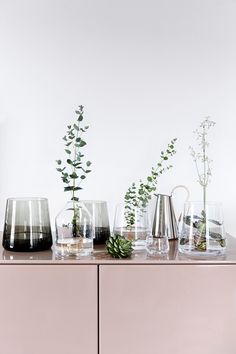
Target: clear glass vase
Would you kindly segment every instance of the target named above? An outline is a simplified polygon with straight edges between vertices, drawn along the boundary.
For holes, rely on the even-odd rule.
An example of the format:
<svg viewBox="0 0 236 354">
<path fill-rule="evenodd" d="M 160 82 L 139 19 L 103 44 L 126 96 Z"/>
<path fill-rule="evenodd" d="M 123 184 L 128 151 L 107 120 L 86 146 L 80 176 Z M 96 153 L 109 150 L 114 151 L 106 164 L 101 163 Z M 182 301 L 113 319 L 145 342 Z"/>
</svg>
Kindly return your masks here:
<svg viewBox="0 0 236 354">
<path fill-rule="evenodd" d="M 127 214 L 127 209 L 125 208 L 125 204 L 118 204 L 116 208 L 115 218 L 114 221 L 113 234 L 116 234 L 122 236 L 128 240 L 132 240 L 133 244 L 134 251 L 145 250 L 146 248 L 146 243 L 147 237 L 149 237 L 151 233 L 149 214 L 147 208 L 134 208 L 132 211 L 132 217 L 129 217 L 129 214 Z"/>
<path fill-rule="evenodd" d="M 158 255 L 167 254 L 169 251 L 170 246 L 169 245 L 169 241 L 168 236 L 162 236 L 158 237 L 151 235 L 147 238 L 147 244 L 146 246 L 148 255 L 150 256 L 154 256 Z"/>
<path fill-rule="evenodd" d="M 186 202 L 184 206 L 184 211 L 180 225 L 179 246 L 179 251 L 183 253 L 195 256 L 206 255 L 215 255 L 224 253 L 226 246 L 226 238 L 225 234 L 222 207 L 220 203 L 210 202 L 203 204 L 203 202 Z"/>
<path fill-rule="evenodd" d="M 92 217 L 92 221 L 94 230 L 94 244 L 96 245 L 101 244 L 105 244 L 108 239 L 110 236 L 110 231 L 109 220 L 108 216 L 107 203 L 106 201 L 94 200 L 83 200 L 82 202 L 88 210 Z"/>
<path fill-rule="evenodd" d="M 56 216 L 56 238 L 55 251 L 57 256 L 62 257 L 68 257 L 73 256 L 77 257 L 84 256 L 88 256 L 92 254 L 93 250 L 93 239 L 94 235 L 93 230 L 92 219 L 91 215 L 83 203 L 74 201 L 69 201 L 60 213 Z"/>
</svg>

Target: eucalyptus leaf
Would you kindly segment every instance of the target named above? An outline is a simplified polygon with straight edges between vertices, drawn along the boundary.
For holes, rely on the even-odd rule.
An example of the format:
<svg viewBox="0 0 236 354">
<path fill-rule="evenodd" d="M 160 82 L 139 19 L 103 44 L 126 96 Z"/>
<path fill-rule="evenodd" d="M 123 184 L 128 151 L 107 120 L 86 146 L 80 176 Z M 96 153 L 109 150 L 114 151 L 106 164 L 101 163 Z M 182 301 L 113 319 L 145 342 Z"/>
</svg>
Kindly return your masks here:
<svg viewBox="0 0 236 354">
<path fill-rule="evenodd" d="M 72 186 L 66 186 L 65 188 L 64 186 L 64 191 L 67 192 L 67 191 L 71 191 L 75 188 Z"/>
<path fill-rule="evenodd" d="M 78 177 L 78 176 L 74 171 L 71 175 L 70 173 L 70 177 L 73 179 L 77 179 Z"/>
<path fill-rule="evenodd" d="M 81 139 L 79 143 L 79 146 L 82 147 L 86 145 L 87 143 Z"/>
<path fill-rule="evenodd" d="M 70 199 L 78 202 L 79 200 L 79 198 L 77 197 L 73 197 Z"/>
<path fill-rule="evenodd" d="M 75 130 L 79 131 L 80 130 L 78 125 L 74 124 L 73 126 Z"/>
<path fill-rule="evenodd" d="M 82 190 L 82 188 L 78 186 L 76 187 L 74 187 L 74 191 Z"/>
</svg>

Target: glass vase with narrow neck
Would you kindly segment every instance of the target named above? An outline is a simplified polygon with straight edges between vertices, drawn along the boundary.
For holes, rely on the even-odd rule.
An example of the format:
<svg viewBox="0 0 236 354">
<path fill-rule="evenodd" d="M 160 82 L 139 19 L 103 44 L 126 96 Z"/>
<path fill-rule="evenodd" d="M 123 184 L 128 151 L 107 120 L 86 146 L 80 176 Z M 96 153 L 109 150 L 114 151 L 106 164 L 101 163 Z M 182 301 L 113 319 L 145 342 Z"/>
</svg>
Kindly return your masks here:
<svg viewBox="0 0 236 354">
<path fill-rule="evenodd" d="M 218 255 L 225 252 L 226 244 L 226 238 L 225 234 L 222 207 L 220 203 L 212 202 L 186 202 L 184 206 L 184 213 L 180 224 L 179 247 L 179 251 L 182 253 L 194 256 L 203 256 Z"/>
<path fill-rule="evenodd" d="M 56 218 L 56 238 L 55 251 L 57 256 L 64 258 L 71 257 L 90 256 L 93 251 L 93 238 L 94 236 L 93 231 L 92 218 L 89 212 L 83 203 L 79 201 L 69 201 Z"/>
<path fill-rule="evenodd" d="M 113 233 L 121 236 L 127 239 L 132 241 L 134 251 L 141 251 L 146 250 L 146 240 L 149 236 L 151 232 L 148 208 L 140 208 L 136 207 L 129 213 L 125 207 L 125 204 L 118 204 L 116 208 L 114 223 Z"/>
</svg>

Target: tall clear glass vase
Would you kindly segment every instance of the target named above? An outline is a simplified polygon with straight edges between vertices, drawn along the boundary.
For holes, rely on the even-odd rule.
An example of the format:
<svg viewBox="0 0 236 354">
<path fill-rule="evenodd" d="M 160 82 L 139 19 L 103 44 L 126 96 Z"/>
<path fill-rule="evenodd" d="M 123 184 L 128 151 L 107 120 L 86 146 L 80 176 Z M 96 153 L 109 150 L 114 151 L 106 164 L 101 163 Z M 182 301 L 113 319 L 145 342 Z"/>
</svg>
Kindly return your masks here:
<svg viewBox="0 0 236 354">
<path fill-rule="evenodd" d="M 224 253 L 226 246 L 226 240 L 223 217 L 222 208 L 221 204 L 213 202 L 206 202 L 205 204 L 202 202 L 185 202 L 183 217 L 182 219 L 180 228 L 179 245 L 179 251 L 183 253 L 196 256 L 205 255 L 215 255 Z"/>
<path fill-rule="evenodd" d="M 69 201 L 60 213 L 56 216 L 56 240 L 55 249 L 56 255 L 63 258 L 72 256 L 77 257 L 84 256 L 88 256 L 92 254 L 93 250 L 93 240 L 94 234 L 92 222 L 92 218 L 89 212 L 83 203 L 74 201 Z"/>
</svg>

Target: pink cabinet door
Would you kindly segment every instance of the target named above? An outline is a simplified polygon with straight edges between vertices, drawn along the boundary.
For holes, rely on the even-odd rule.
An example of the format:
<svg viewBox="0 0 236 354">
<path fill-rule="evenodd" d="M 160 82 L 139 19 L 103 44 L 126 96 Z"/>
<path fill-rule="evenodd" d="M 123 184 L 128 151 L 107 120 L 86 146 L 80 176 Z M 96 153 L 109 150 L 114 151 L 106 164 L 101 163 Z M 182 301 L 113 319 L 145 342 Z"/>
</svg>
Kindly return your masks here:
<svg viewBox="0 0 236 354">
<path fill-rule="evenodd" d="M 105 265 L 100 267 L 100 354 L 219 354 L 236 354 L 236 266 L 231 265 L 127 265 Z"/>
<path fill-rule="evenodd" d="M 0 265 L 0 354 L 97 354 L 97 267 L 88 265 Z"/>
</svg>

